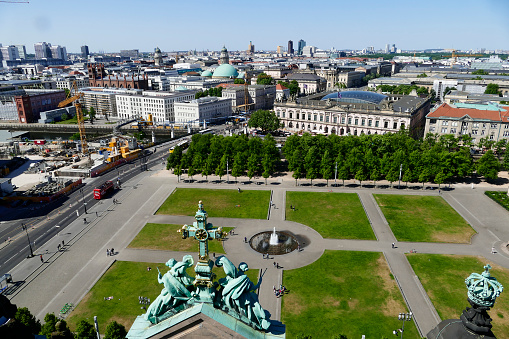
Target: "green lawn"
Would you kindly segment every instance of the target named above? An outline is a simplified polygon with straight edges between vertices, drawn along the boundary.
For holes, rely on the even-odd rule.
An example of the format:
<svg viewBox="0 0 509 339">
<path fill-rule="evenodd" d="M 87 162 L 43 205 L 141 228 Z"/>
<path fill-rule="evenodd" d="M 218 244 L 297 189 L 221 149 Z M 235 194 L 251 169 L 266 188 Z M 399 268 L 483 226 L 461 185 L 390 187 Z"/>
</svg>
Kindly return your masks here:
<svg viewBox="0 0 509 339">
<path fill-rule="evenodd" d="M 465 308 L 470 306 L 467 300 L 467 289 L 465 283 L 465 279 L 472 273 L 483 273 L 483 266 L 488 263 L 494 268 L 489 272 L 505 287 L 509 286 L 509 270 L 499 266 L 489 261 L 482 257 L 429 254 L 407 254 L 407 257 L 413 269 L 423 285 L 435 307 L 438 313 L 442 319 L 458 319 Z M 493 331 L 496 337 L 500 339 L 509 339 L 509 297 L 504 290 L 496 301 L 494 308 L 487 312 L 493 320 Z"/>
<path fill-rule="evenodd" d="M 472 236 L 476 233 L 464 219 L 440 196 L 424 196 L 402 195 L 376 194 L 374 196 L 395 236 L 400 241 L 429 242 L 469 243 Z"/>
<path fill-rule="evenodd" d="M 395 281 L 382 254 L 374 252 L 336 251 L 327 250 L 319 260 L 305 267 L 293 270 L 284 271 L 283 278 L 283 284 L 289 289 L 289 293 L 282 298 L 282 322 L 286 325 L 287 333 L 287 338 L 295 338 L 299 335 L 311 335 L 313 339 L 320 338 L 332 339 L 335 335 L 343 334 L 350 338 L 360 338 L 362 334 L 369 338 L 393 337 L 392 331 L 401 327 L 402 323 L 398 319 L 398 313 L 408 311 Z M 419 338 L 413 321 L 405 324 L 405 338 Z"/>
<path fill-rule="evenodd" d="M 168 269 L 164 264 L 158 264 L 139 262 L 131 262 L 117 261 L 110 268 L 93 287 L 89 292 L 81 301 L 66 320 L 69 324 L 71 330 L 75 330 L 77 323 L 82 319 L 86 319 L 93 324 L 93 317 L 97 316 L 100 329 L 100 333 L 104 334 L 107 325 L 114 320 L 124 325 L 128 331 L 137 316 L 145 313 L 138 301 L 138 296 L 148 297 L 152 302 L 160 293 L 164 286 L 157 282 L 157 266 L 163 275 Z M 246 272 L 249 277 L 255 284 L 258 280 L 259 269 L 253 269 Z M 217 279 L 221 278 L 225 276 L 223 268 L 214 267 L 213 272 L 217 275 Z M 192 276 L 194 276 L 194 269 L 191 268 L 186 271 Z M 105 300 L 103 298 L 113 296 L 113 300 Z M 174 258 L 182 261 L 182 256 Z M 147 266 L 153 269 L 147 272 Z"/>
<path fill-rule="evenodd" d="M 304 192 L 288 191 L 286 197 L 286 219 L 292 221 L 298 222 L 311 227 L 317 231 L 325 238 L 358 239 L 375 240 L 376 238 L 357 194 L 353 193 L 334 193 Z M 291 205 L 296 207 L 295 211 L 289 209 Z"/>
<path fill-rule="evenodd" d="M 267 219 L 267 216 L 271 192 L 267 190 L 243 190 L 239 194 L 237 190 L 215 189 L 207 189 L 177 188 L 166 200 L 155 214 L 164 214 L 194 216 L 198 208 L 198 201 L 203 200 L 204 208 L 210 216 L 218 217 L 233 218 Z"/>
<path fill-rule="evenodd" d="M 130 248 L 136 248 L 162 250 L 175 251 L 194 252 L 198 252 L 199 243 L 194 238 L 182 239 L 182 234 L 177 232 L 184 225 L 147 223 L 141 231 L 137 235 L 129 245 Z M 209 241 L 209 253 L 225 253 L 221 241 L 217 240 Z M 228 232 L 234 228 L 232 227 L 224 227 L 223 231 Z M 229 238 L 227 237 L 225 241 Z"/>
</svg>

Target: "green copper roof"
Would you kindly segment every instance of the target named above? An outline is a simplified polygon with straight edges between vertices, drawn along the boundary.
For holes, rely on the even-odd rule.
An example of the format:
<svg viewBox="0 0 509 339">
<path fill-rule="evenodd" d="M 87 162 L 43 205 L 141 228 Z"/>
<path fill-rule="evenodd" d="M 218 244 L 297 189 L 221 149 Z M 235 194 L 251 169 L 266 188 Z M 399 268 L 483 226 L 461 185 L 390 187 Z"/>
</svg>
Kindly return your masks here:
<svg viewBox="0 0 509 339">
<path fill-rule="evenodd" d="M 496 111 L 501 111 L 505 112 L 507 110 L 494 103 L 490 102 L 486 104 L 479 104 L 459 103 L 454 103 L 453 105 L 457 108 L 465 108 L 481 110 Z"/>
<path fill-rule="evenodd" d="M 204 71 L 201 73 L 201 76 L 208 77 L 213 75 L 212 72 L 211 72 L 208 70 Z"/>
<path fill-rule="evenodd" d="M 185 87 L 181 85 L 182 86 L 178 86 L 176 89 L 176 91 L 186 91 L 189 89 Z"/>
<path fill-rule="evenodd" d="M 222 64 L 214 71 L 213 76 L 214 77 L 230 78 L 233 77 L 233 78 L 237 77 L 239 73 L 238 72 L 234 67 L 228 64 Z"/>
</svg>

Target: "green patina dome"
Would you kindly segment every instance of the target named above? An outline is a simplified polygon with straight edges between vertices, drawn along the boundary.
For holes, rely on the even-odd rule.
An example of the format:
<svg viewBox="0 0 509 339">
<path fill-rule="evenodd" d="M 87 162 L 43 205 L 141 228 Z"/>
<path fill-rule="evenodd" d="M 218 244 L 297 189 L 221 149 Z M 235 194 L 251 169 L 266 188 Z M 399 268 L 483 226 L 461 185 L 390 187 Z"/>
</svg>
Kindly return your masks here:
<svg viewBox="0 0 509 339">
<path fill-rule="evenodd" d="M 232 66 L 228 64 L 223 64 L 216 68 L 216 69 L 213 74 L 213 77 L 228 78 L 236 78 L 239 74 L 237 70 Z"/>
<path fill-rule="evenodd" d="M 468 289 L 468 298 L 476 304 L 480 306 L 487 307 L 493 307 L 496 299 L 500 294 L 503 290 L 503 286 L 498 282 L 496 278 L 491 276 L 489 270 L 492 267 L 489 265 L 484 266 L 485 271 L 481 274 L 473 273 L 464 281 Z"/>
<path fill-rule="evenodd" d="M 207 70 L 205 72 L 204 70 L 201 74 L 201 76 L 208 77 L 212 76 L 213 75 L 211 71 Z"/>
<path fill-rule="evenodd" d="M 178 86 L 176 89 L 176 91 L 186 91 L 189 89 L 185 87 L 181 85 L 182 86 Z"/>
</svg>

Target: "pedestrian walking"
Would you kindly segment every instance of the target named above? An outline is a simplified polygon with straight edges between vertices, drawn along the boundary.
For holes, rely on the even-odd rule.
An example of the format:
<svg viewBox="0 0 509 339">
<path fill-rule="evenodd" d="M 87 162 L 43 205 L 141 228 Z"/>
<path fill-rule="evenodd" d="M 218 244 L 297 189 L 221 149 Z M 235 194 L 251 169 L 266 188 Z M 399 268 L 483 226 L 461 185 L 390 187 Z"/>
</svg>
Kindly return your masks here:
<svg viewBox="0 0 509 339">
<path fill-rule="evenodd" d="M 491 253 L 494 254 L 496 253 L 495 248 L 496 247 L 492 247 Z"/>
<path fill-rule="evenodd" d="M 107 256 L 110 256 L 110 251 L 111 250 L 107 249 Z"/>
<path fill-rule="evenodd" d="M 112 256 L 115 254 L 113 247 L 110 252 Z"/>
<path fill-rule="evenodd" d="M 213 258 L 217 257 L 216 256 L 214 251 L 213 254 Z"/>
<path fill-rule="evenodd" d="M 60 249 L 61 245 L 59 244 L 58 243 L 57 250 L 60 251 Z"/>
<path fill-rule="evenodd" d="M 43 257 L 41 253 L 40 258 L 41 262 L 44 263 Z"/>
<path fill-rule="evenodd" d="M 393 250 L 395 247 L 395 243 L 393 241 L 392 246 Z"/>
<path fill-rule="evenodd" d="M 276 267 L 276 262 L 273 263 L 274 267 Z"/>
<path fill-rule="evenodd" d="M 247 237 L 245 237 L 244 240 L 245 243 L 247 243 Z"/>
<path fill-rule="evenodd" d="M 64 240 L 62 240 L 62 247 L 64 247 Z"/>
</svg>

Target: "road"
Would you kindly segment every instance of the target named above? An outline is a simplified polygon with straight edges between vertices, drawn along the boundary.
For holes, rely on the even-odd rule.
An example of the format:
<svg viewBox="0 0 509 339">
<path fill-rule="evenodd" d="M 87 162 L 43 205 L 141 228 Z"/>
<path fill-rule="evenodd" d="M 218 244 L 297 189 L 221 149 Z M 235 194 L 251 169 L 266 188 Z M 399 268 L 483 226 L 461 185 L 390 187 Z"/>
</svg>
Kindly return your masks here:
<svg viewBox="0 0 509 339">
<path fill-rule="evenodd" d="M 2 221 L 0 227 L 0 239 L 4 240 L 0 247 L 0 275 L 7 273 L 31 253 L 28 238 L 29 237 L 33 253 L 39 247 L 61 232 L 65 233 L 65 228 L 77 218 L 86 218 L 85 207 L 89 210 L 101 200 L 93 199 L 93 190 L 95 186 L 107 180 L 116 180 L 119 176 L 122 183 L 135 177 L 143 172 L 142 158 L 133 161 L 98 177 L 86 179 L 86 184 L 69 195 L 61 198 L 54 202 L 46 204 L 32 211 L 26 209 L 24 218 Z M 146 169 L 156 167 L 160 168 L 168 155 L 167 148 L 178 141 L 174 140 L 157 147 L 156 152 L 146 156 Z M 21 224 L 27 224 L 27 232 L 22 229 Z"/>
</svg>

